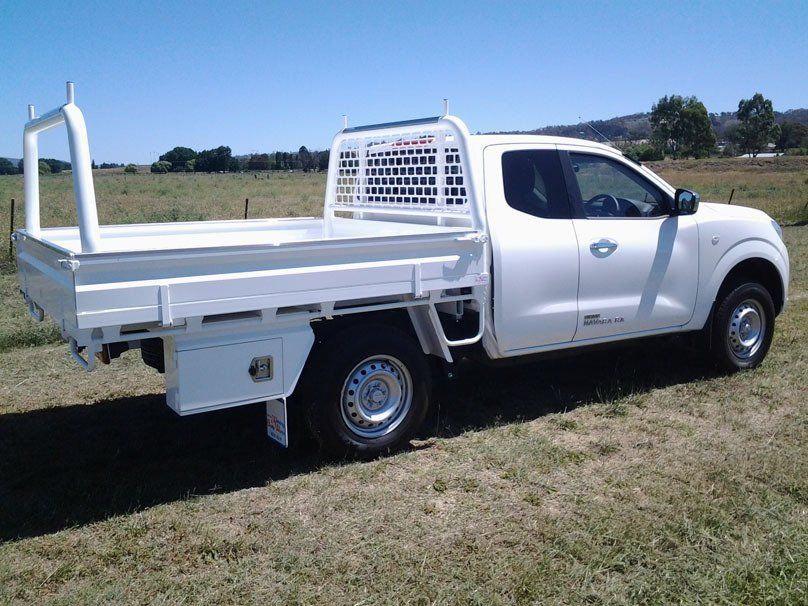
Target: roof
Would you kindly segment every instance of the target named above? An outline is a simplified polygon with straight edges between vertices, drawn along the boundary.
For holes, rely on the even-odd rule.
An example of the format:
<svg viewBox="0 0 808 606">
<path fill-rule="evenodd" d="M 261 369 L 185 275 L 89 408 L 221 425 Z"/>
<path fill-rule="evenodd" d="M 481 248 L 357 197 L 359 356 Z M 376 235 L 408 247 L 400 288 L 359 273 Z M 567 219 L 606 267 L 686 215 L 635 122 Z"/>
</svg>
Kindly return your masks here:
<svg viewBox="0 0 808 606">
<path fill-rule="evenodd" d="M 613 153 L 621 154 L 620 150 L 614 147 L 584 139 L 566 137 L 539 135 L 507 134 L 498 134 L 494 135 L 471 135 L 472 142 L 483 147 L 488 145 L 507 144 L 521 144 L 528 145 L 532 144 L 569 145 L 576 145 L 589 147 Z"/>
</svg>

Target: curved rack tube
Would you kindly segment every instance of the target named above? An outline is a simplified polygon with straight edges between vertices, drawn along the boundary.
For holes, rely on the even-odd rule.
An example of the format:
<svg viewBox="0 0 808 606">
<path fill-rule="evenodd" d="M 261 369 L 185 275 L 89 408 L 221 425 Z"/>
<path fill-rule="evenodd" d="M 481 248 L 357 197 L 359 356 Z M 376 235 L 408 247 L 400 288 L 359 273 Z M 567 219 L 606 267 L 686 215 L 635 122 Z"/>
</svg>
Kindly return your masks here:
<svg viewBox="0 0 808 606">
<path fill-rule="evenodd" d="M 33 108 L 29 105 L 29 115 L 32 119 L 24 126 L 23 146 L 25 210 L 25 229 L 33 237 L 39 237 L 41 228 L 40 216 L 38 135 L 64 123 L 67 129 L 73 178 L 74 193 L 77 211 L 82 252 L 97 252 L 100 247 L 100 236 L 88 138 L 83 114 L 73 102 L 73 84 L 68 82 L 67 89 L 68 103 L 37 118 L 33 117 Z"/>
</svg>

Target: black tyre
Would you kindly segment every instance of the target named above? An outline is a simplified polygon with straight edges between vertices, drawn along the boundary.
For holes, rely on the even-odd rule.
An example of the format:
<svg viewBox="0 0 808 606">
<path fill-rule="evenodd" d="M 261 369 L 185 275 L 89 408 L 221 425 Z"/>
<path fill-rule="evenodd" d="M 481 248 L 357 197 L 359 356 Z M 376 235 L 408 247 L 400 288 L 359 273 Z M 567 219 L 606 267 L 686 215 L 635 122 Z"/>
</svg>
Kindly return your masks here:
<svg viewBox="0 0 808 606">
<path fill-rule="evenodd" d="M 775 309 L 771 295 L 765 287 L 756 282 L 745 282 L 731 288 L 717 302 L 712 324 L 711 343 L 711 353 L 716 362 L 724 369 L 732 371 L 754 368 L 762 362 L 768 352 L 774 332 L 775 320 Z"/>
<path fill-rule="evenodd" d="M 307 385 L 304 391 L 306 395 L 309 427 L 322 448 L 332 455 L 371 458 L 394 451 L 405 445 L 422 423 L 429 409 L 432 385 L 430 369 L 425 356 L 417 342 L 398 329 L 382 325 L 363 325 L 333 335 L 317 352 L 305 378 Z"/>
</svg>

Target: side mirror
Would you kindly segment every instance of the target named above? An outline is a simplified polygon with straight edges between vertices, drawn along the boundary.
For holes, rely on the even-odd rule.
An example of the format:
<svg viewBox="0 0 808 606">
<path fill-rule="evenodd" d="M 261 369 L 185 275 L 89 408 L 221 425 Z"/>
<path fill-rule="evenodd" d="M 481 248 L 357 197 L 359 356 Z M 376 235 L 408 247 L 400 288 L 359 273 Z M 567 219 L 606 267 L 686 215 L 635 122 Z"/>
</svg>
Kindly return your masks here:
<svg viewBox="0 0 808 606">
<path fill-rule="evenodd" d="M 693 214 L 697 211 L 700 199 L 699 193 L 680 188 L 675 191 L 673 214 L 676 215 L 686 215 Z"/>
</svg>

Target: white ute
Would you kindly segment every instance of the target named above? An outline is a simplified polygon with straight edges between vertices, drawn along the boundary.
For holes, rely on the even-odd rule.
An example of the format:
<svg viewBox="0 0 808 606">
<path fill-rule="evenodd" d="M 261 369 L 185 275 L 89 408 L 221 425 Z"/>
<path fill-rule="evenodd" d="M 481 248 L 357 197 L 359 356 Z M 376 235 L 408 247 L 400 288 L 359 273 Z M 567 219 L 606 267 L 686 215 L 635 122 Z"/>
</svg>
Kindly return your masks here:
<svg viewBox="0 0 808 606">
<path fill-rule="evenodd" d="M 775 319 L 786 303 L 790 264 L 779 226 L 763 212 L 742 207 L 700 203 L 696 193 L 674 187 L 611 147 L 582 140 L 541 136 L 471 135 L 461 120 L 450 115 L 341 130 L 332 143 L 323 218 L 269 219 L 99 226 L 85 124 L 68 82 L 68 101 L 64 106 L 37 118 L 32 107 L 24 130 L 25 228 L 14 233 L 21 291 L 32 315 L 40 321 L 46 313 L 57 322 L 74 358 L 88 371 L 138 346 L 146 363 L 165 373 L 168 406 L 181 415 L 267 401 L 267 431 L 277 442 L 288 443 L 286 398 L 305 416 L 318 441 L 330 452 L 373 456 L 404 445 L 425 417 L 430 404 L 433 360 L 452 361 L 475 350 L 493 360 L 669 333 L 700 332 L 714 359 L 727 370 L 751 368 L 763 361 L 771 342 Z M 40 228 L 37 134 L 63 123 L 67 125 L 79 227 Z"/>
</svg>

